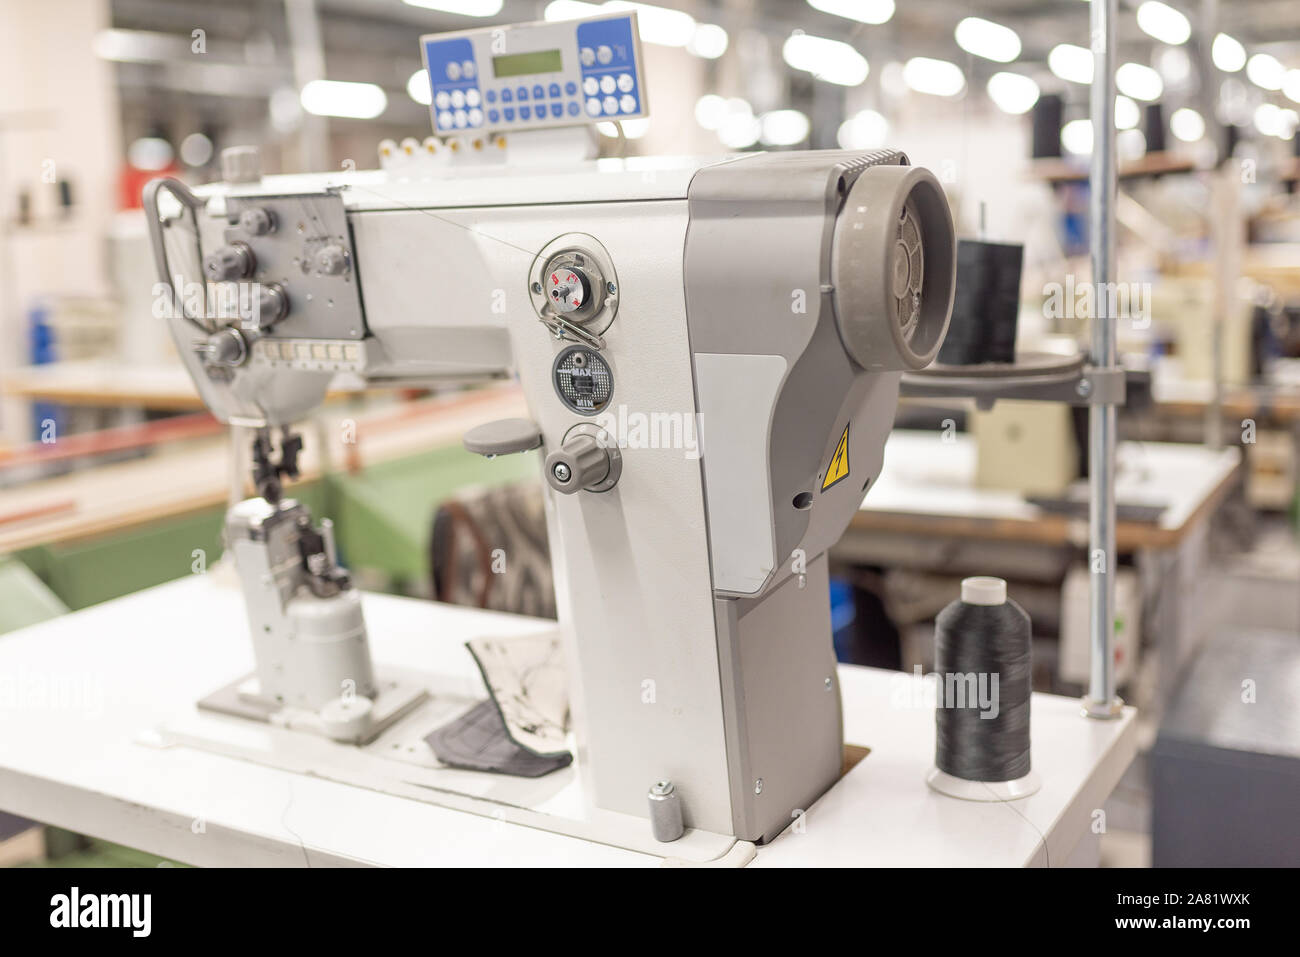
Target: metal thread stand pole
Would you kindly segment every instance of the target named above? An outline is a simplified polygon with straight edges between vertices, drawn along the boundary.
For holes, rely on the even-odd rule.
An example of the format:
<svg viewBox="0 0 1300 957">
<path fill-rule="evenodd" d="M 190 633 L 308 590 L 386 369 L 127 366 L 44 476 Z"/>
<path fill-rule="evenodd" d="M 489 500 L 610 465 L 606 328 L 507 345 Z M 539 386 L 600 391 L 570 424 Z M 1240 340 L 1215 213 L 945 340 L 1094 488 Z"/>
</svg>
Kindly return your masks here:
<svg viewBox="0 0 1300 957">
<path fill-rule="evenodd" d="M 1115 316 L 1110 315 L 1110 292 L 1115 262 L 1114 211 L 1116 188 L 1116 154 L 1114 108 L 1116 95 L 1114 53 L 1117 0 L 1090 0 L 1090 28 L 1094 67 L 1090 96 L 1093 149 L 1090 167 L 1090 231 L 1091 265 L 1095 291 L 1091 335 L 1091 362 L 1097 370 L 1117 370 Z M 1085 716 L 1110 719 L 1119 715 L 1123 705 L 1116 695 L 1114 671 L 1115 571 L 1117 562 L 1115 538 L 1116 512 L 1114 490 L 1116 430 L 1116 405 L 1111 401 L 1090 405 L 1089 433 L 1090 537 L 1090 635 L 1091 657 L 1089 689 L 1083 703 Z"/>
</svg>

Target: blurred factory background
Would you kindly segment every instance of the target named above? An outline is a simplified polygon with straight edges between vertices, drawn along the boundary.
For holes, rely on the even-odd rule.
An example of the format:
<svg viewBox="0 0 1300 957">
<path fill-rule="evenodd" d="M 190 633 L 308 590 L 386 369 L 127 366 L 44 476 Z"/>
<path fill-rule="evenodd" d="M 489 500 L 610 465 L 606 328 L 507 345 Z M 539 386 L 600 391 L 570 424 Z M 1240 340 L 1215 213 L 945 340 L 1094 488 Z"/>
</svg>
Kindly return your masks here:
<svg viewBox="0 0 1300 957">
<path fill-rule="evenodd" d="M 1073 0 L 665 0 L 660 4 L 517 0 L 10 0 L 0 17 L 0 632 L 189 573 L 196 548 L 220 554 L 217 527 L 234 479 L 225 432 L 204 412 L 159 320 L 139 190 L 161 173 L 198 185 L 218 180 L 223 148 L 258 145 L 265 173 L 377 167 L 377 144 L 431 135 L 430 94 L 417 40 L 421 34 L 635 7 L 641 20 L 652 117 L 601 128 L 604 155 L 710 154 L 746 150 L 899 147 L 943 181 L 962 237 L 1023 246 L 1016 306 L 1021 350 L 1073 351 L 1086 341 L 1087 317 L 1073 293 L 1089 282 L 1087 169 L 1092 147 L 1088 3 Z M 1119 343 L 1133 382 L 1120 420 L 1118 673 L 1123 697 L 1143 709 L 1144 751 L 1110 804 L 1105 863 L 1260 863 L 1300 854 L 1300 840 L 1231 829 L 1224 846 L 1188 837 L 1298 774 L 1297 689 L 1226 744 L 1213 736 L 1222 656 L 1242 663 L 1230 686 L 1263 674 L 1300 675 L 1300 565 L 1297 466 L 1300 450 L 1300 5 L 1293 0 L 1121 0 L 1118 30 L 1118 276 L 1137 297 Z M 881 481 L 841 546 L 832 597 L 841 659 L 907 670 L 931 666 L 931 622 L 963 574 L 1002 574 L 1035 621 L 1036 688 L 1076 694 L 1087 680 L 1086 520 L 1077 494 L 1086 468 L 1082 409 L 1005 401 L 990 409 L 928 400 L 903 403 Z M 471 396 L 363 394 L 341 386 L 325 417 L 357 423 L 361 440 L 339 444 L 324 424 L 309 440 L 301 496 L 335 519 L 347 560 L 366 587 L 454 598 L 430 563 L 439 504 L 486 481 L 535 480 L 530 461 L 486 474 L 452 444 Z M 1227 789 L 1196 784 L 1229 751 L 1242 769 Z M 40 853 L 119 853 L 54 839 Z"/>
</svg>

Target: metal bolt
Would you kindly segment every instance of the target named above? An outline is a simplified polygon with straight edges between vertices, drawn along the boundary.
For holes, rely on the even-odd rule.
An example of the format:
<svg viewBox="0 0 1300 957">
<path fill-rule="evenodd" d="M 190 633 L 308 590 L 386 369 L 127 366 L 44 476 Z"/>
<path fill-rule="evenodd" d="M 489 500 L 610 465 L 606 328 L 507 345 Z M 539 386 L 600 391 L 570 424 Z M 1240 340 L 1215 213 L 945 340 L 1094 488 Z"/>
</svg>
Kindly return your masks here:
<svg viewBox="0 0 1300 957">
<path fill-rule="evenodd" d="M 755 782 L 754 788 L 754 792 L 757 796 L 762 793 L 764 783 L 762 778 L 758 778 Z"/>
<path fill-rule="evenodd" d="M 675 788 L 671 781 L 661 781 L 652 786 L 651 793 L 657 796 L 665 796 L 673 793 Z"/>
<path fill-rule="evenodd" d="M 1086 397 L 1092 392 L 1092 383 L 1087 379 L 1080 379 L 1076 386 L 1076 392 L 1081 397 Z"/>
<path fill-rule="evenodd" d="M 568 465 L 563 462 L 557 462 L 552 469 L 554 477 L 559 481 L 566 484 L 571 478 L 571 471 Z"/>
<path fill-rule="evenodd" d="M 616 293 L 617 289 L 616 284 L 612 282 L 607 282 L 607 292 L 612 295 Z"/>
<path fill-rule="evenodd" d="M 830 691 L 833 687 L 833 683 L 831 677 L 826 677 L 824 681 L 824 685 L 826 690 Z"/>
</svg>

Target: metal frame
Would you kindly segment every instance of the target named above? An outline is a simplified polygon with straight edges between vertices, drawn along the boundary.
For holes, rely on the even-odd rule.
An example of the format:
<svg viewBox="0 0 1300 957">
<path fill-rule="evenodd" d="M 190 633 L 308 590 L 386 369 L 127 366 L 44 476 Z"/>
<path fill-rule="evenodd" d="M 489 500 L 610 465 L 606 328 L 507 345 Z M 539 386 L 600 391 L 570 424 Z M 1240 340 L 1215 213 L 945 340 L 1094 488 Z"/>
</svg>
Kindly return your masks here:
<svg viewBox="0 0 1300 957">
<path fill-rule="evenodd" d="M 1116 549 L 1116 507 L 1114 485 L 1116 430 L 1116 403 L 1109 397 L 1089 409 L 1089 504 L 1090 630 L 1091 660 L 1089 690 L 1082 703 L 1085 716 L 1102 719 L 1118 717 L 1123 705 L 1116 695 L 1113 663 Z M 1114 54 L 1118 0 L 1090 0 L 1090 30 L 1094 67 L 1090 96 L 1093 148 L 1090 165 L 1090 238 L 1092 278 L 1098 293 L 1111 283 L 1115 261 L 1116 138 L 1113 106 L 1116 94 Z M 1114 317 L 1108 314 L 1109 297 L 1095 294 L 1091 333 L 1091 366 L 1105 375 L 1118 371 Z"/>
</svg>

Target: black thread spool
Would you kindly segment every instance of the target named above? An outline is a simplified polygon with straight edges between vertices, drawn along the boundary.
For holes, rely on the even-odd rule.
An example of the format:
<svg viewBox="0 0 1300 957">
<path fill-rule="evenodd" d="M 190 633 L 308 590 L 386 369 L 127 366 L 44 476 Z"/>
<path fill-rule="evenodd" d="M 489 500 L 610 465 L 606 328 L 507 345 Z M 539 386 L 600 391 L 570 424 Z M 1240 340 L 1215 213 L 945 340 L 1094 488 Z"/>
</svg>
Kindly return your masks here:
<svg viewBox="0 0 1300 957">
<path fill-rule="evenodd" d="M 1006 581 L 995 577 L 974 577 L 963 580 L 961 599 L 948 605 L 936 618 L 935 641 L 936 705 L 936 757 L 926 783 L 943 794 L 970 800 L 992 801 L 1022 798 L 1037 791 L 1041 783 L 1032 770 L 1030 754 L 1030 716 L 1032 685 L 1031 622 L 1023 608 L 1007 598 Z"/>
</svg>

